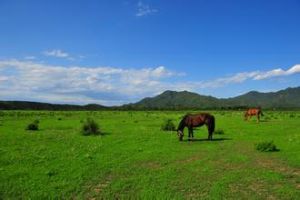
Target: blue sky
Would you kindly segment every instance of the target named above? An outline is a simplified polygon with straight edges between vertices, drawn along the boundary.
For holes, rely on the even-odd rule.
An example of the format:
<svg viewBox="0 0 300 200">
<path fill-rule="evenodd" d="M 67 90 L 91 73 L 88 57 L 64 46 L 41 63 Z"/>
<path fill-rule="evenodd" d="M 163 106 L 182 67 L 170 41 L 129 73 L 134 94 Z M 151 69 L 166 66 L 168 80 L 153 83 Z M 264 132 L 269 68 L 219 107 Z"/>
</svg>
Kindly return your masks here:
<svg viewBox="0 0 300 200">
<path fill-rule="evenodd" d="M 0 100 L 22 100 L 77 104 L 96 103 L 107 105 L 116 105 L 136 101 L 147 96 L 153 96 L 165 90 L 186 90 L 218 97 L 232 97 L 253 90 L 267 92 L 300 85 L 300 1 L 294 0 L 208 0 L 144 0 L 76 1 L 0 0 Z"/>
</svg>

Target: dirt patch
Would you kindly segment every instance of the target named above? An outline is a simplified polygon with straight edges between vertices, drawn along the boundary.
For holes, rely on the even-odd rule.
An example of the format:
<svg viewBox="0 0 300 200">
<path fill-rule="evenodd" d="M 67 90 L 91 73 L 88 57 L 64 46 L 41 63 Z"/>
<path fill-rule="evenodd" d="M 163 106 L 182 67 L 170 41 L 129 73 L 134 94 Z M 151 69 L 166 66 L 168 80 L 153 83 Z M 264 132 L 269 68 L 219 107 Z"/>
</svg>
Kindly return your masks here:
<svg viewBox="0 0 300 200">
<path fill-rule="evenodd" d="M 88 186 L 88 191 L 90 191 L 86 194 L 88 195 L 83 199 L 95 200 L 93 199 L 99 199 L 99 196 L 101 196 L 101 194 L 111 183 L 113 179 L 113 176 L 110 174 L 108 175 L 101 180 L 97 185 Z"/>
<path fill-rule="evenodd" d="M 113 178 L 110 174 L 109 176 L 105 177 L 105 179 L 101 181 L 98 185 L 96 185 L 94 189 L 93 189 L 96 194 L 98 194 L 102 192 L 105 188 L 109 186 Z"/>
<path fill-rule="evenodd" d="M 257 159 L 257 164 L 262 167 L 265 168 L 269 169 L 273 171 L 278 172 L 286 176 L 286 177 L 293 178 L 300 178 L 300 169 L 291 167 L 281 161 L 277 160 L 276 161 L 274 160 L 263 158 L 265 159 Z"/>
<path fill-rule="evenodd" d="M 147 161 L 149 162 L 145 162 L 138 164 L 138 166 L 144 168 L 154 170 L 162 169 L 160 168 L 162 167 L 160 163 L 151 161 Z"/>
<path fill-rule="evenodd" d="M 255 167 L 257 168 L 261 168 L 269 170 L 282 175 L 284 178 L 284 180 L 288 182 L 296 188 L 299 189 L 300 171 L 300 169 L 298 168 L 292 167 L 283 161 L 270 156 L 269 154 L 267 155 L 263 155 L 254 153 L 252 157 L 252 165 L 254 162 L 256 166 Z"/>
<path fill-rule="evenodd" d="M 184 163 L 182 164 L 186 163 L 184 164 L 190 163 L 201 159 L 200 158 L 199 156 L 191 156 L 193 157 L 188 157 L 188 158 L 176 161 L 178 163 Z"/>
</svg>

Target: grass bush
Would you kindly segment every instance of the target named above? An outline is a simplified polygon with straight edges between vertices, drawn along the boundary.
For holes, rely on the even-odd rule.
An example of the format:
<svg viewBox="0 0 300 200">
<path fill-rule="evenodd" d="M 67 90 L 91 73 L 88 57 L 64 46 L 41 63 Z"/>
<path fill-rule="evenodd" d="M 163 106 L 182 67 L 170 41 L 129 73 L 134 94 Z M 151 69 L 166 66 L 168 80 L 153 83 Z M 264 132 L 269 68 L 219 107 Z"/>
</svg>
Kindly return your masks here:
<svg viewBox="0 0 300 200">
<path fill-rule="evenodd" d="M 225 133 L 222 129 L 218 129 L 214 131 L 214 135 L 215 134 L 223 135 Z"/>
<path fill-rule="evenodd" d="M 279 151 L 279 150 L 273 142 L 274 141 L 264 141 L 262 142 L 261 142 L 257 144 L 256 145 L 256 150 L 263 152 L 270 152 Z"/>
<path fill-rule="evenodd" d="M 39 120 L 34 120 L 33 122 L 27 125 L 26 130 L 34 130 L 35 131 L 39 129 Z"/>
<path fill-rule="evenodd" d="M 101 133 L 99 126 L 93 119 L 89 118 L 87 118 L 87 120 L 83 123 L 82 128 L 82 135 L 88 136 L 89 135 L 100 135 Z"/>
<path fill-rule="evenodd" d="M 175 131 L 176 129 L 175 125 L 171 119 L 167 119 L 163 124 L 162 123 L 161 130 L 166 131 Z"/>
<path fill-rule="evenodd" d="M 294 114 L 290 114 L 289 117 L 291 118 L 295 118 L 295 115 Z"/>
</svg>

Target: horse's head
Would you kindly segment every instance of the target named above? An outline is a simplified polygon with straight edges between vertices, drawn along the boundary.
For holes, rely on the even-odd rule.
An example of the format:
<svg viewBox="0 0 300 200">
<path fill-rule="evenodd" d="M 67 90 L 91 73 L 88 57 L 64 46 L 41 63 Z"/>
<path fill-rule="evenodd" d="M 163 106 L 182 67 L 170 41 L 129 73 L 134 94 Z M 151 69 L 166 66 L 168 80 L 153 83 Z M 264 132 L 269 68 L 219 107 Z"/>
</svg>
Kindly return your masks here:
<svg viewBox="0 0 300 200">
<path fill-rule="evenodd" d="M 179 130 L 177 130 L 177 134 L 179 138 L 179 141 L 182 141 L 183 139 L 184 134 L 183 131 Z"/>
<path fill-rule="evenodd" d="M 247 110 L 244 114 L 244 120 L 246 121 L 248 117 L 248 112 Z"/>
</svg>

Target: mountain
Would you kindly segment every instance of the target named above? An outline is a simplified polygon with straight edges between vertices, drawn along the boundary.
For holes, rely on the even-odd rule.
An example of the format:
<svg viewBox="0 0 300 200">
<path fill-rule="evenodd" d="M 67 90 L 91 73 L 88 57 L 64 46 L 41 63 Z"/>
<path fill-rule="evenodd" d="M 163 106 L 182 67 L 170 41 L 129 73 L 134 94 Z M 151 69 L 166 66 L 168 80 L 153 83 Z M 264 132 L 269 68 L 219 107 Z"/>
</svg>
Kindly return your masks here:
<svg viewBox="0 0 300 200">
<path fill-rule="evenodd" d="M 234 109 L 260 106 L 265 109 L 300 109 L 300 86 L 295 88 L 289 88 L 275 92 L 261 93 L 262 92 L 252 91 L 247 93 L 233 98 L 217 98 L 210 96 L 201 95 L 196 93 L 185 91 L 175 92 L 177 91 L 166 91 L 154 97 L 147 97 L 136 103 L 127 104 L 122 106 L 107 107 L 96 104 L 90 104 L 82 106 L 76 105 L 69 105 L 55 104 L 20 101 L 0 101 L 0 110 L 171 110 L 194 109 Z"/>
<path fill-rule="evenodd" d="M 108 107 L 96 104 L 90 104 L 82 106 L 78 105 L 58 104 L 42 103 L 38 102 L 18 101 L 0 101 L 0 110 L 101 110 L 108 109 Z"/>
<path fill-rule="evenodd" d="M 261 107 L 270 109 L 275 108 L 300 108 L 300 86 L 295 88 L 289 88 L 275 92 L 264 93 L 253 91 L 247 93 L 233 98 L 226 98 L 228 99 L 220 98 L 220 99 L 210 96 L 199 95 L 199 94 L 186 91 L 177 92 L 175 91 L 166 91 L 161 94 L 154 97 L 149 98 L 145 98 L 138 102 L 133 104 L 124 105 L 124 108 L 131 109 L 214 109 L 241 108 L 261 106 Z"/>
<path fill-rule="evenodd" d="M 225 105 L 230 106 L 242 105 L 247 106 L 260 106 L 264 108 L 300 108 L 300 87 L 295 87 L 297 88 L 288 88 L 284 90 L 281 90 L 276 92 L 262 93 L 254 91 L 249 92 L 243 95 L 238 96 L 233 98 L 225 99 Z"/>
<path fill-rule="evenodd" d="M 138 102 L 133 104 L 124 105 L 125 108 L 142 109 L 177 109 L 202 108 L 211 108 L 218 107 L 219 103 L 219 101 L 217 98 L 209 96 L 199 95 L 199 94 L 186 91 L 178 92 L 174 91 L 170 91 L 168 90 L 159 95 L 158 96 L 145 98 Z"/>
</svg>

